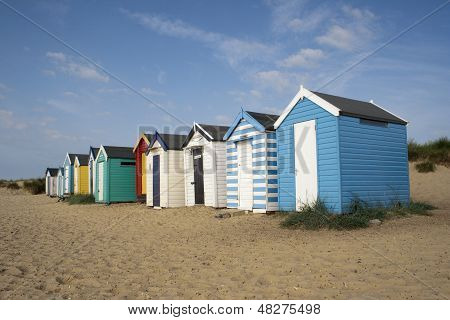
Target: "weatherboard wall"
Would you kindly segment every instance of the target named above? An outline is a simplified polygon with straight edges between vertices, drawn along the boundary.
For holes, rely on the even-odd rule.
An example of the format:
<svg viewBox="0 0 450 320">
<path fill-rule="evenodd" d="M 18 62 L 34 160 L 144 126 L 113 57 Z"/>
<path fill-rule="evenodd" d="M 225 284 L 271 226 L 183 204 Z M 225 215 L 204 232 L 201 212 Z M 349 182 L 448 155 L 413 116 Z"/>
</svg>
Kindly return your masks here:
<svg viewBox="0 0 450 320">
<path fill-rule="evenodd" d="M 226 153 L 227 161 L 226 177 L 227 185 L 227 208 L 239 208 L 239 189 L 238 164 L 238 155 L 237 142 L 245 140 L 250 140 L 252 151 L 252 159 L 253 191 L 248 191 L 253 193 L 253 203 L 252 207 L 254 211 L 274 211 L 278 210 L 278 193 L 277 170 L 277 145 L 275 132 L 260 131 L 244 118 L 242 118 L 234 129 L 232 133 L 227 140 Z"/>
<path fill-rule="evenodd" d="M 338 136 L 338 118 L 332 115 L 311 101 L 305 98 L 299 101 L 277 129 L 276 131 L 278 151 L 278 170 L 279 196 L 278 200 L 280 210 L 285 211 L 296 211 L 295 165 L 294 124 L 310 120 L 316 120 L 317 161 L 318 191 L 319 198 L 324 201 L 328 208 L 334 212 L 342 212 L 342 207 L 340 193 L 339 141 Z"/>
<path fill-rule="evenodd" d="M 339 133 L 342 203 L 343 210 L 348 208 L 352 200 L 357 198 L 373 206 L 381 204 L 386 205 L 396 202 L 409 203 L 409 179 L 407 149 L 407 134 L 405 125 L 390 123 L 380 123 L 361 120 L 357 118 L 345 116 L 339 116 Z"/>
<path fill-rule="evenodd" d="M 135 158 L 136 164 L 135 171 L 136 197 L 139 199 L 145 199 L 146 194 L 147 190 L 146 176 L 145 153 L 148 147 L 147 143 L 143 137 L 141 137 L 138 145 L 135 151 Z"/>
</svg>

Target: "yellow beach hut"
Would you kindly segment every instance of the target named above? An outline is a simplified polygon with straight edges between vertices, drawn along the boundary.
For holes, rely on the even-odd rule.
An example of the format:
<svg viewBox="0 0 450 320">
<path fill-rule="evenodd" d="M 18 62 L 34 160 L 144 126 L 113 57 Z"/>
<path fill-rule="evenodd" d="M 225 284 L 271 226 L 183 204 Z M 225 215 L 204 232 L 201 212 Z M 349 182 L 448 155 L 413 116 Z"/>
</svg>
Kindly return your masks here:
<svg viewBox="0 0 450 320">
<path fill-rule="evenodd" d="M 78 154 L 80 155 L 76 155 L 74 163 L 74 194 L 89 194 L 89 175 L 88 171 L 89 159 L 89 155 L 84 155 Z"/>
</svg>

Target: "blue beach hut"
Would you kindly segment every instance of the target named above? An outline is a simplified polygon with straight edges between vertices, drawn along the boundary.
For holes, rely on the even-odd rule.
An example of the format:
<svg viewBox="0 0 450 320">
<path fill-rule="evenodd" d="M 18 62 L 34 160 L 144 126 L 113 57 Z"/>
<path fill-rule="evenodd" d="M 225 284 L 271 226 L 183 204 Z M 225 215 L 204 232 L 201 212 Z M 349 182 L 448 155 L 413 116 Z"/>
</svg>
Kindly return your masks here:
<svg viewBox="0 0 450 320">
<path fill-rule="evenodd" d="M 74 165 L 76 154 L 73 154 L 67 153 L 64 162 L 63 166 L 64 170 L 64 195 L 68 195 L 73 194 L 74 190 L 74 181 L 73 177 L 74 171 Z"/>
<path fill-rule="evenodd" d="M 406 121 L 371 102 L 360 101 L 307 90 L 301 86 L 299 91 L 280 116 L 274 126 L 276 130 L 278 157 L 279 209 L 285 211 L 293 211 L 320 198 L 332 212 L 338 213 L 347 212 L 353 199 L 359 199 L 372 206 L 390 204 L 394 202 L 409 203 L 409 176 L 408 169 Z"/>
<path fill-rule="evenodd" d="M 277 159 L 276 134 L 275 135 L 274 124 L 278 117 L 278 115 L 267 114 L 247 111 L 242 110 L 237 116 L 225 135 L 223 140 L 227 141 L 227 178 L 226 182 L 227 188 L 227 207 L 256 212 L 261 212 L 274 211 L 278 210 Z"/>
</svg>

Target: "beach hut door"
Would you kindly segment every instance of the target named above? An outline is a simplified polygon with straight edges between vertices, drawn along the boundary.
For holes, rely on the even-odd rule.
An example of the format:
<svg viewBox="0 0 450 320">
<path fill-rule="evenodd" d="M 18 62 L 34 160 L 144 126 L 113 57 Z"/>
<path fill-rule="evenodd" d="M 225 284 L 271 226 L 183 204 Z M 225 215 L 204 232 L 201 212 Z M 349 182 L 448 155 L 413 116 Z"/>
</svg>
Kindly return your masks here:
<svg viewBox="0 0 450 320">
<path fill-rule="evenodd" d="M 160 157 L 159 155 L 155 155 L 154 157 L 153 155 L 153 206 L 156 207 L 160 207 Z"/>
<path fill-rule="evenodd" d="M 194 175 L 194 180 L 195 200 L 195 204 L 204 204 L 204 179 L 203 164 L 203 160 L 202 149 L 198 148 L 194 149 L 193 148 L 193 153 Z"/>
<path fill-rule="evenodd" d="M 98 176 L 98 197 L 99 201 L 103 201 L 104 199 L 104 162 L 100 162 L 98 166 L 98 171 L 99 169 Z"/>
<path fill-rule="evenodd" d="M 242 210 L 252 210 L 253 204 L 253 176 L 252 153 L 252 146 L 250 140 L 245 140 L 237 143 L 238 163 L 238 199 L 239 203 L 238 208 Z"/>
<path fill-rule="evenodd" d="M 295 147 L 295 168 L 296 202 L 296 207 L 298 211 L 306 204 L 310 204 L 317 200 L 318 190 L 317 168 L 316 135 L 315 120 L 311 120 L 303 122 L 294 125 Z"/>
<path fill-rule="evenodd" d="M 65 168 L 64 185 L 64 191 L 65 193 L 69 193 L 70 192 L 69 187 L 69 167 L 66 166 Z"/>
</svg>

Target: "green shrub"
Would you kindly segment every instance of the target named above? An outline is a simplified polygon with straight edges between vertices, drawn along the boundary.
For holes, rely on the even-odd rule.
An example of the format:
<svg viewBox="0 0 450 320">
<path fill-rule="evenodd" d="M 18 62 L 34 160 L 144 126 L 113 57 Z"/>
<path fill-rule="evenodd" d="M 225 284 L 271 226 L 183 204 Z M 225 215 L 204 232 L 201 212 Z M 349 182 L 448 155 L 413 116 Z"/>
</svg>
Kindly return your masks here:
<svg viewBox="0 0 450 320">
<path fill-rule="evenodd" d="M 34 195 L 41 194 L 45 193 L 45 179 L 41 178 L 43 179 L 36 179 L 25 181 L 24 182 L 24 189 Z"/>
<path fill-rule="evenodd" d="M 0 179 L 0 187 L 6 187 L 7 185 L 7 181 L 2 179 L 1 181 Z"/>
<path fill-rule="evenodd" d="M 398 202 L 386 207 L 381 205 L 376 207 L 371 207 L 359 199 L 354 199 L 349 206 L 348 213 L 342 214 L 331 214 L 322 200 L 318 200 L 313 204 L 305 206 L 300 212 L 291 213 L 281 222 L 281 226 L 287 228 L 303 228 L 311 230 L 317 230 L 323 228 L 342 230 L 350 230 L 354 229 L 365 228 L 370 225 L 370 220 L 377 219 L 381 221 L 397 216 L 402 216 L 410 214 L 425 215 L 430 215 L 429 211 L 436 208 L 424 202 L 415 202 L 411 201 L 408 205 L 404 205 Z"/>
<path fill-rule="evenodd" d="M 421 162 L 416 164 L 415 167 L 417 171 L 421 173 L 434 172 L 436 168 L 436 167 L 435 163 L 428 161 L 424 162 Z"/>
<path fill-rule="evenodd" d="M 450 165 L 450 139 L 446 137 L 442 137 L 434 141 L 430 141 L 426 143 L 422 144 L 418 144 L 413 140 L 409 141 L 408 146 L 408 155 L 409 161 L 429 161 L 435 164 Z"/>
<path fill-rule="evenodd" d="M 16 183 L 18 182 L 10 182 L 6 185 L 7 189 L 16 190 L 20 189 L 20 186 Z"/>
<path fill-rule="evenodd" d="M 80 204 L 90 204 L 95 203 L 95 197 L 92 195 L 85 195 L 79 194 L 77 195 L 71 195 L 71 196 L 67 198 L 69 205 Z"/>
</svg>

